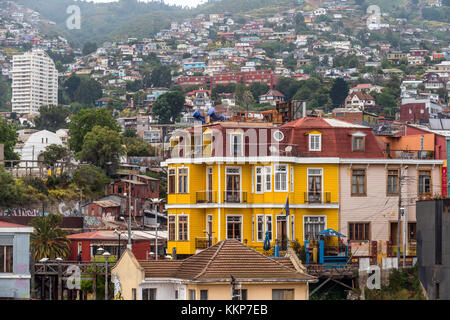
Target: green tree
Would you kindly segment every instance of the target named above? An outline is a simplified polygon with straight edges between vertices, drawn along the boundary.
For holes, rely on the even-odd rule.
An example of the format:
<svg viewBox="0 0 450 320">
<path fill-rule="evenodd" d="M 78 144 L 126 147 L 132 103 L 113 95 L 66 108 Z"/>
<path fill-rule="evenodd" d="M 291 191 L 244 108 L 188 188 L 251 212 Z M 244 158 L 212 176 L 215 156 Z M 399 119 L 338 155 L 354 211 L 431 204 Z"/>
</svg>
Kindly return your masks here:
<svg viewBox="0 0 450 320">
<path fill-rule="evenodd" d="M 260 96 L 267 93 L 269 91 L 270 87 L 266 83 L 260 82 L 255 82 L 250 86 L 250 90 L 253 96 L 253 99 L 257 101 L 258 101 L 259 97 Z"/>
<path fill-rule="evenodd" d="M 0 165 L 0 207 L 8 207 L 16 205 L 22 205 L 26 199 L 25 190 L 22 185 L 17 183 L 14 179 L 12 175 L 8 172 Z"/>
<path fill-rule="evenodd" d="M 149 78 L 144 83 L 146 87 L 170 87 L 171 83 L 171 71 L 169 67 L 168 66 L 164 66 L 160 65 L 153 69 Z"/>
<path fill-rule="evenodd" d="M 108 175 L 113 174 L 119 168 L 120 162 L 120 157 L 126 155 L 126 150 L 122 144 L 122 136 L 115 130 L 113 130 L 108 127 L 95 126 L 91 131 L 86 134 L 83 140 L 83 144 L 80 152 L 76 153 L 76 158 L 80 160 L 102 168 L 106 173 Z"/>
<path fill-rule="evenodd" d="M 47 168 L 51 168 L 51 172 L 53 176 L 55 173 L 54 169 L 57 162 L 62 160 L 68 157 L 69 155 L 69 150 L 67 149 L 63 146 L 55 144 L 50 144 L 52 145 L 47 146 L 45 150 L 41 155 L 43 158 L 43 164 L 47 166 Z"/>
<path fill-rule="evenodd" d="M 333 107 L 337 107 L 343 104 L 348 94 L 349 90 L 349 88 L 347 82 L 342 78 L 337 78 L 334 82 L 330 92 L 330 97 L 332 101 L 333 105 Z"/>
<path fill-rule="evenodd" d="M 127 156 L 132 156 L 143 157 L 154 156 L 156 152 L 152 146 L 141 138 L 141 137 L 136 136 L 134 137 L 125 137 L 124 140 L 126 148 L 127 154 Z"/>
<path fill-rule="evenodd" d="M 17 142 L 18 134 L 14 127 L 6 122 L 5 118 L 0 117 L 0 144 L 4 144 L 4 154 L 5 160 L 19 160 L 20 158 L 19 154 L 14 151 L 14 147 Z"/>
<path fill-rule="evenodd" d="M 41 106 L 39 110 L 40 114 L 34 120 L 36 129 L 41 130 L 45 129 L 50 131 L 55 132 L 59 129 L 63 128 L 67 128 L 67 124 L 66 119 L 69 116 L 70 112 L 68 108 L 64 106 L 60 105 L 54 105 L 50 106 Z"/>
<path fill-rule="evenodd" d="M 11 110 L 11 106 L 9 102 L 11 99 L 11 88 L 8 82 L 4 81 L 0 78 L 0 111 L 7 111 Z"/>
<path fill-rule="evenodd" d="M 83 141 L 86 134 L 92 130 L 94 126 L 98 126 L 107 127 L 117 132 L 120 132 L 120 128 L 117 124 L 116 120 L 112 116 L 110 112 L 104 108 L 99 108 L 97 109 L 85 109 L 81 110 L 77 115 L 72 116 L 69 126 L 69 145 L 70 149 L 76 153 L 81 151 L 83 145 Z"/>
<path fill-rule="evenodd" d="M 164 124 L 175 123 L 175 122 L 181 113 L 183 109 L 185 101 L 185 97 L 181 92 L 177 91 L 172 91 L 163 94 L 156 100 L 152 107 L 152 114 L 155 116 L 159 123 Z"/>
<path fill-rule="evenodd" d="M 43 258 L 47 258 L 54 260 L 59 257 L 64 259 L 68 257 L 71 248 L 69 247 L 70 241 L 67 237 L 67 232 L 61 229 L 63 216 L 58 214 L 50 214 L 45 217 L 35 217 L 29 224 L 34 228 L 34 232 L 31 234 L 30 241 L 31 248 L 34 260 L 38 261 Z"/>
<path fill-rule="evenodd" d="M 91 165 L 87 166 L 83 166 L 75 170 L 73 176 L 73 180 L 76 185 L 82 190 L 84 195 L 86 198 L 95 199 L 104 194 L 105 185 L 111 180 L 106 175 L 101 168 Z"/>
</svg>

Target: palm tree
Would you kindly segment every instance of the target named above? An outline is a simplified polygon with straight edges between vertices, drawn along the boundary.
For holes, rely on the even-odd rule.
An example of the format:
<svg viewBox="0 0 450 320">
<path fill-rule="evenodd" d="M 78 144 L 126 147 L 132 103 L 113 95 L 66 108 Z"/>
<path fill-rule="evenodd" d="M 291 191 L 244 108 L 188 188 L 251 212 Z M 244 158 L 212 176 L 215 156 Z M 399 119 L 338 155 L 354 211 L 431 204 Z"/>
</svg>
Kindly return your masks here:
<svg viewBox="0 0 450 320">
<path fill-rule="evenodd" d="M 34 218 L 29 224 L 34 227 L 34 231 L 30 239 L 33 252 L 33 258 L 37 261 L 43 258 L 48 258 L 52 261 L 58 257 L 65 259 L 69 253 L 69 245 L 70 241 L 67 237 L 67 232 L 61 229 L 60 226 L 62 222 L 62 215 L 56 214 L 50 214 L 47 216 Z"/>
</svg>

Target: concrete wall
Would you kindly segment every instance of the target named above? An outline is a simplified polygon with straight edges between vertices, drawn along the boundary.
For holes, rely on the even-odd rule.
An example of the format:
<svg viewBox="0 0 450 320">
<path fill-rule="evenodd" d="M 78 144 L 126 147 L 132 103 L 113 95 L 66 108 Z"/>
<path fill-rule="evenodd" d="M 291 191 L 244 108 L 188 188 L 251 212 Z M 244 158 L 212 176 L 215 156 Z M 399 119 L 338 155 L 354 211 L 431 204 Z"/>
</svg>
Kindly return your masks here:
<svg viewBox="0 0 450 320">
<path fill-rule="evenodd" d="M 127 249 L 123 254 L 118 262 L 111 271 L 112 279 L 116 276 L 119 278 L 122 296 L 124 300 L 132 300 L 133 298 L 132 294 L 133 290 L 131 289 L 136 289 L 137 295 L 139 295 L 139 286 L 144 278 L 144 272 L 141 268 L 138 262 L 132 254 Z"/>
<path fill-rule="evenodd" d="M 0 273 L 0 298 L 5 298 L 26 299 L 30 298 L 30 280 L 31 278 L 29 270 L 30 254 L 30 233 L 4 233 L 0 233 L 0 237 L 4 239 L 12 237 L 13 239 L 13 273 Z"/>
<path fill-rule="evenodd" d="M 419 278 L 426 292 L 429 299 L 450 299 L 450 202 L 449 198 L 444 200 L 417 201 L 417 251 L 419 270 Z"/>
</svg>

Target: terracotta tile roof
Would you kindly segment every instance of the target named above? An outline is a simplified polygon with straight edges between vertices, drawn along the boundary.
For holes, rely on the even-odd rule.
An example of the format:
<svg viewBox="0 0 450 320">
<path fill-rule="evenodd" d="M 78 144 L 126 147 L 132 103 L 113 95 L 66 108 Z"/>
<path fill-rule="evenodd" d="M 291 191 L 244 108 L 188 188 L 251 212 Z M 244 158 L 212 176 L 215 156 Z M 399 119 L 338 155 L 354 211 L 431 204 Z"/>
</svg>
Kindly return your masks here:
<svg viewBox="0 0 450 320">
<path fill-rule="evenodd" d="M 139 261 L 140 265 L 144 268 L 146 277 L 153 278 L 164 277 L 172 277 L 189 280 L 198 281 L 227 281 L 232 276 L 237 279 L 260 280 L 277 280 L 281 281 L 285 280 L 298 281 L 314 281 L 315 277 L 302 273 L 296 271 L 292 263 L 286 260 L 290 258 L 273 258 L 267 257 L 236 240 L 228 239 L 220 242 L 215 245 L 204 250 L 199 253 L 184 260 L 170 261 Z"/>
</svg>

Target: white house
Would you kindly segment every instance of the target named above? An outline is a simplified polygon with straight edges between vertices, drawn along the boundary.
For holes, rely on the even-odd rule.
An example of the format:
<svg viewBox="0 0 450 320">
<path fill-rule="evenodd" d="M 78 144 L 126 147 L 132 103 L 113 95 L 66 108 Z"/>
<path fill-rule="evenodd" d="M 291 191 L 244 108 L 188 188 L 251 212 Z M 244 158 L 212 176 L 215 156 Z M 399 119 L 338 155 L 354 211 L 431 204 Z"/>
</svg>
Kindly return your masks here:
<svg viewBox="0 0 450 320">
<path fill-rule="evenodd" d="M 62 146 L 63 144 L 62 140 L 57 134 L 47 130 L 43 130 L 32 134 L 30 136 L 24 144 L 22 148 L 18 151 L 20 154 L 22 160 L 30 160 L 36 161 L 41 153 L 45 151 L 46 147 L 55 144 Z M 25 167 L 25 163 L 21 162 L 21 166 Z"/>
</svg>

